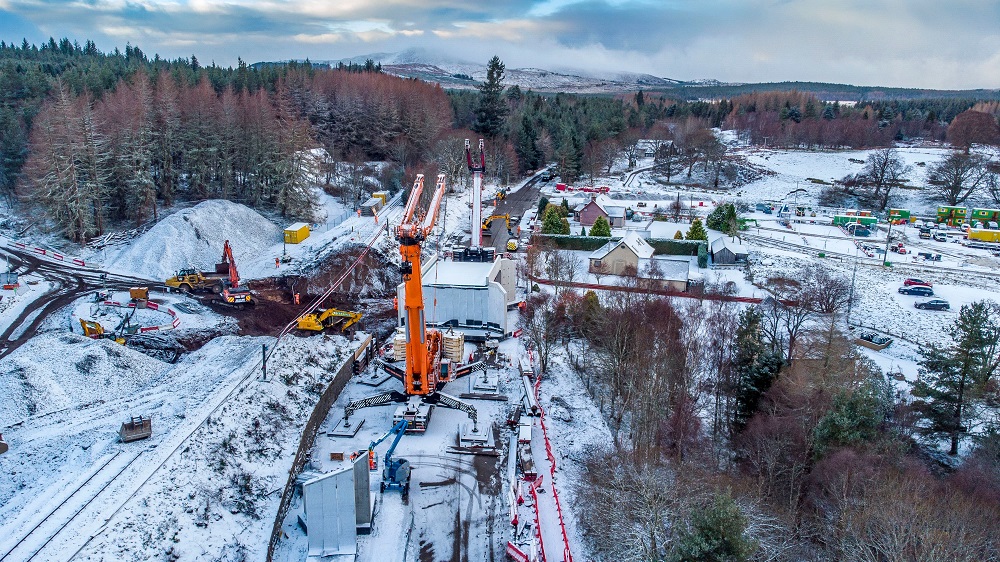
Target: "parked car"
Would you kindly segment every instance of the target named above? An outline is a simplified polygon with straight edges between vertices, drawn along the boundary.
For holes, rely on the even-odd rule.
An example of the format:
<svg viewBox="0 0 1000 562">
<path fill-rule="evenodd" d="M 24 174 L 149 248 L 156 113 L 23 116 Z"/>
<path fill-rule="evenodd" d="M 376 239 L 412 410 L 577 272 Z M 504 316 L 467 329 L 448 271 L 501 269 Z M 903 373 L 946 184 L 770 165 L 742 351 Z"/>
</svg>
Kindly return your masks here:
<svg viewBox="0 0 1000 562">
<path fill-rule="evenodd" d="M 923 296 L 933 296 L 933 290 L 929 287 L 921 285 L 916 285 L 912 286 L 908 286 L 900 287 L 897 291 L 901 294 Z"/>
<path fill-rule="evenodd" d="M 923 310 L 927 309 L 934 310 L 950 310 L 950 305 L 947 301 L 940 299 L 933 299 L 928 301 L 918 302 L 914 304 L 915 308 Z"/>
<path fill-rule="evenodd" d="M 931 287 L 932 283 L 924 281 L 920 279 L 914 278 L 908 278 L 903 281 L 904 285 L 905 286 L 921 285 L 922 286 Z"/>
</svg>

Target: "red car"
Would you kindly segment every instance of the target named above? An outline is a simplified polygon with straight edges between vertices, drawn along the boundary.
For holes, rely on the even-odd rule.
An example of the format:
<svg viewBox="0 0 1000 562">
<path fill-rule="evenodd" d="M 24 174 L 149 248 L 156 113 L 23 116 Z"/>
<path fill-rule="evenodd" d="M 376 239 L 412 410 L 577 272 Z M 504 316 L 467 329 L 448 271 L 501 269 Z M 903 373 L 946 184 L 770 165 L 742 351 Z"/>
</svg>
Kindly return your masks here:
<svg viewBox="0 0 1000 562">
<path fill-rule="evenodd" d="M 904 280 L 904 286 L 913 286 L 915 285 L 931 287 L 932 283 L 924 281 L 919 279 L 913 278 L 908 278 Z"/>
</svg>

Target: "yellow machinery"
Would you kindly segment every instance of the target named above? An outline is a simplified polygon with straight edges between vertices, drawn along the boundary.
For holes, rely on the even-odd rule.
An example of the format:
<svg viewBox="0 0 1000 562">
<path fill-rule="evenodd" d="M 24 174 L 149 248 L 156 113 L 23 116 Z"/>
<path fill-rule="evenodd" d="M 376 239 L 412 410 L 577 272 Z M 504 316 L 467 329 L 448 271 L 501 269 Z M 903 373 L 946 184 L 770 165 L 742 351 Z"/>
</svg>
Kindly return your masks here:
<svg viewBox="0 0 1000 562">
<path fill-rule="evenodd" d="M 114 334 L 106 333 L 102 325 L 95 321 L 90 321 L 80 318 L 80 322 L 85 336 L 94 339 L 100 339 L 104 338 L 113 340 L 120 344 L 125 344 L 125 338 Z"/>
<path fill-rule="evenodd" d="M 510 214 L 500 214 L 498 215 L 492 215 L 488 217 L 483 221 L 482 226 L 482 230 L 488 230 L 493 220 L 498 219 L 504 219 L 506 226 L 507 230 L 510 231 Z"/>
<path fill-rule="evenodd" d="M 352 326 L 361 320 L 363 313 L 357 312 L 345 311 L 333 308 L 322 310 L 305 315 L 297 319 L 297 326 L 299 330 L 316 331 L 321 331 L 326 328 L 334 327 L 339 324 L 341 331 L 345 332 Z"/>
</svg>

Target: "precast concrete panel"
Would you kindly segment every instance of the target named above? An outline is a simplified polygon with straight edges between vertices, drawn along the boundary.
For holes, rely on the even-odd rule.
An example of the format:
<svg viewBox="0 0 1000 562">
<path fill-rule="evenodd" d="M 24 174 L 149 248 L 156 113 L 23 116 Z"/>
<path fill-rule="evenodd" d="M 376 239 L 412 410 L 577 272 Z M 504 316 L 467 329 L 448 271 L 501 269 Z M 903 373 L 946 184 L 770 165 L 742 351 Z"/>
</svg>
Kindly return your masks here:
<svg viewBox="0 0 1000 562">
<path fill-rule="evenodd" d="M 354 468 L 350 467 L 342 470 L 321 476 L 303 484 L 304 513 L 308 530 L 308 550 L 310 556 L 354 555 L 357 551 L 357 525 Z"/>
</svg>

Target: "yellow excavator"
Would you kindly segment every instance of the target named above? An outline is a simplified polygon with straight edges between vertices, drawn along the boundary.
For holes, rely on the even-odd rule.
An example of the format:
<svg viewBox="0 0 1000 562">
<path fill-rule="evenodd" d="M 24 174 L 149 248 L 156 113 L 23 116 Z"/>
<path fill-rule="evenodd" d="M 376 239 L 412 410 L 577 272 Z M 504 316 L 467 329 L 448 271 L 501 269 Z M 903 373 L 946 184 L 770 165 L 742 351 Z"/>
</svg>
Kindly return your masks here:
<svg viewBox="0 0 1000 562">
<path fill-rule="evenodd" d="M 126 340 L 122 336 L 105 332 L 104 328 L 99 322 L 79 318 L 85 336 L 94 339 L 103 339 L 101 338 L 111 339 L 120 344 L 124 344 Z"/>
<path fill-rule="evenodd" d="M 504 219 L 506 227 L 509 233 L 511 229 L 510 224 L 510 214 L 498 214 L 496 215 L 492 215 L 488 217 L 484 220 L 482 224 L 482 228 L 484 231 L 488 230 L 493 220 L 500 219 Z"/>
<path fill-rule="evenodd" d="M 342 332 L 346 332 L 352 326 L 361 320 L 363 313 L 357 312 L 345 311 L 333 308 L 328 309 L 321 309 L 316 312 L 304 315 L 297 319 L 297 329 L 309 331 L 319 331 L 339 325 Z"/>
</svg>

